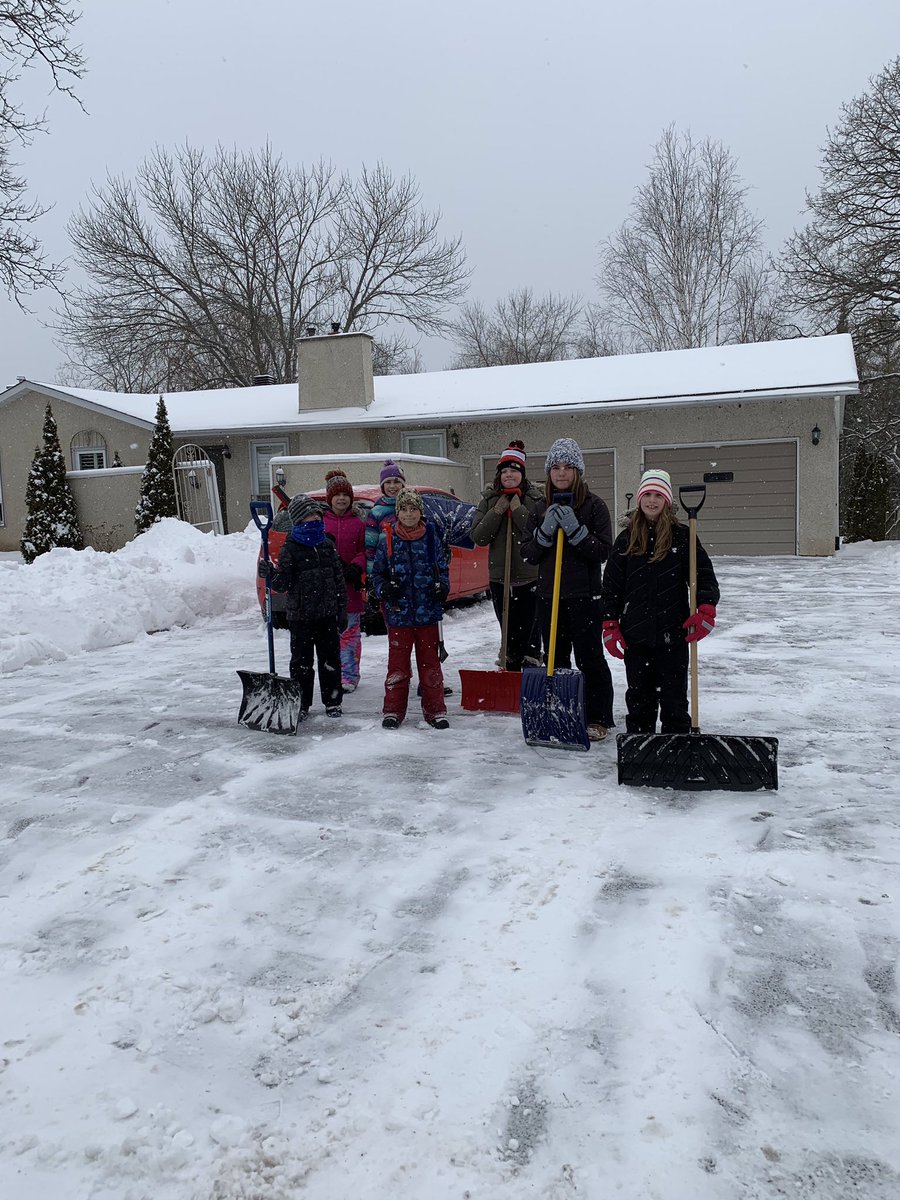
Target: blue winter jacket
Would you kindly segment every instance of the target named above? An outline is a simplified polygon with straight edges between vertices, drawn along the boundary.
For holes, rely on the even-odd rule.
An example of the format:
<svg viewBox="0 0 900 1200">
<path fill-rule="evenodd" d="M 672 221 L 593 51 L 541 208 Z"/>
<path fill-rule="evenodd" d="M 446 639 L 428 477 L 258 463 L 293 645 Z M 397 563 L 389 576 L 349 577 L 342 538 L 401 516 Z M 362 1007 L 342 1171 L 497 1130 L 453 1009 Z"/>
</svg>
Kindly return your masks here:
<svg viewBox="0 0 900 1200">
<path fill-rule="evenodd" d="M 426 535 L 412 542 L 399 537 L 392 524 L 392 560 L 389 561 L 386 532 L 381 532 L 374 560 L 373 575 L 376 594 L 381 600 L 383 585 L 392 578 L 401 584 L 401 596 L 395 605 L 389 606 L 383 602 L 383 609 L 388 626 L 403 628 L 428 626 L 441 621 L 443 616 L 443 602 L 434 595 L 434 582 L 440 580 L 444 600 L 449 593 L 449 577 L 448 556 L 432 522 L 426 520 Z"/>
</svg>

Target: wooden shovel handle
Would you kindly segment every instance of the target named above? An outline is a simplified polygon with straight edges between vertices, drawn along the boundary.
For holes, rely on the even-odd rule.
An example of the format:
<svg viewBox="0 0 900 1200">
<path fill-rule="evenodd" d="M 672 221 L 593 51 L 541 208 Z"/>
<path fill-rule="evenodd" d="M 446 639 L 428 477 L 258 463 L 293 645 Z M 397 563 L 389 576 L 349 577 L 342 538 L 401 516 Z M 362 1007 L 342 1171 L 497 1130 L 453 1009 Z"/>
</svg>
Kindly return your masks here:
<svg viewBox="0 0 900 1200">
<path fill-rule="evenodd" d="M 500 670 L 507 670 L 508 625 L 511 577 L 512 517 L 511 509 L 507 509 L 506 540 L 504 574 L 504 584 L 501 630 Z"/>
</svg>

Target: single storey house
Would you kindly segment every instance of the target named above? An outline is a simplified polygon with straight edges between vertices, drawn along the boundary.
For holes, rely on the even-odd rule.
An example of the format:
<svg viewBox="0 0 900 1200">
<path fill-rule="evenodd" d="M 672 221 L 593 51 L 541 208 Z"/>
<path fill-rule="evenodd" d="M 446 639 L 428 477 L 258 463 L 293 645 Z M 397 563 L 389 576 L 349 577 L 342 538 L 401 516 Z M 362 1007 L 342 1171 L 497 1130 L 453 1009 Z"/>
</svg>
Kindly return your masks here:
<svg viewBox="0 0 900 1200">
<path fill-rule="evenodd" d="M 284 471 L 289 492 L 323 485 L 328 465 L 345 465 L 355 483 L 376 483 L 380 458 L 403 454 L 410 481 L 436 483 L 473 502 L 493 473 L 497 456 L 514 437 L 526 443 L 530 478 L 543 479 L 543 456 L 555 437 L 572 436 L 584 450 L 588 485 L 606 500 L 615 521 L 624 514 L 644 468 L 665 467 L 676 485 L 707 483 L 707 501 L 701 517 L 701 536 L 714 554 L 827 555 L 835 550 L 838 531 L 838 457 L 845 398 L 859 390 L 851 338 L 841 335 L 658 353 L 372 378 L 371 337 L 362 333 L 307 337 L 298 342 L 298 382 L 165 395 L 176 446 L 196 445 L 214 466 L 225 531 L 245 527 L 251 498 L 268 498 L 274 466 Z M 112 549 L 134 536 L 133 513 L 153 425 L 157 398 L 21 380 L 0 395 L 0 550 L 17 549 L 24 528 L 26 479 L 48 400 L 52 405 L 87 541 L 99 549 Z M 110 469 L 116 454 L 124 469 Z"/>
</svg>

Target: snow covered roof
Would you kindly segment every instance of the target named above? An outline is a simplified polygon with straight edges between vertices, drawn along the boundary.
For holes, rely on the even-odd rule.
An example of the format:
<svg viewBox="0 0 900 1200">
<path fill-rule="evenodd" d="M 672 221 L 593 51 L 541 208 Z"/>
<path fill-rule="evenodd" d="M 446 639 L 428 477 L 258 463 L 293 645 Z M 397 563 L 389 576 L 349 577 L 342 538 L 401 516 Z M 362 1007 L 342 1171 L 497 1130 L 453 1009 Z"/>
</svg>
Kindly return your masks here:
<svg viewBox="0 0 900 1200">
<path fill-rule="evenodd" d="M 743 401 L 802 395 L 849 395 L 858 392 L 858 377 L 850 335 L 840 334 L 821 337 L 557 362 L 379 377 L 375 379 L 373 405 L 299 412 L 297 383 L 165 394 L 172 431 L 179 435 L 205 433 L 456 422 L 509 416 L 592 411 L 608 408 Z M 55 385 L 27 384 L 27 380 L 10 391 L 31 386 L 152 426 L 158 396 L 117 393 Z"/>
</svg>

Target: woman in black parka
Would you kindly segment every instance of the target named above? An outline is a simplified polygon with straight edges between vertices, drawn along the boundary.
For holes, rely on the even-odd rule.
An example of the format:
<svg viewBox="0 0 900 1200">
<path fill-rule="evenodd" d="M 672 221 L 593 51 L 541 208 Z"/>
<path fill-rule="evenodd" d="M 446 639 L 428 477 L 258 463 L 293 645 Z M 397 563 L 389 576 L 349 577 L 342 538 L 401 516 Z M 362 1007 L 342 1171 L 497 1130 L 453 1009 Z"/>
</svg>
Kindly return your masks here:
<svg viewBox="0 0 900 1200">
<path fill-rule="evenodd" d="M 668 472 L 648 469 L 641 478 L 634 511 L 625 530 L 616 539 L 603 576 L 604 643 L 611 656 L 624 659 L 626 672 L 626 728 L 629 733 L 654 733 L 658 714 L 662 733 L 687 732 L 691 727 L 687 696 L 689 643 L 703 638 L 714 628 L 719 588 L 709 555 L 697 540 L 697 613 L 689 617 L 689 531 L 674 515 L 672 486 Z"/>
<path fill-rule="evenodd" d="M 611 517 L 604 501 L 589 491 L 584 481 L 584 458 L 578 445 L 572 438 L 560 438 L 550 447 L 545 464 L 547 479 L 544 498 L 537 503 L 529 518 L 522 547 L 522 558 L 539 566 L 538 586 L 545 645 L 549 647 L 550 624 L 557 530 L 561 528 L 565 536 L 562 567 L 556 655 L 564 661 L 571 645 L 577 666 L 584 676 L 586 715 L 589 740 L 604 740 L 613 722 L 613 687 L 611 674 L 603 652 L 600 595 L 600 568 L 608 555 L 612 542 Z"/>
</svg>

